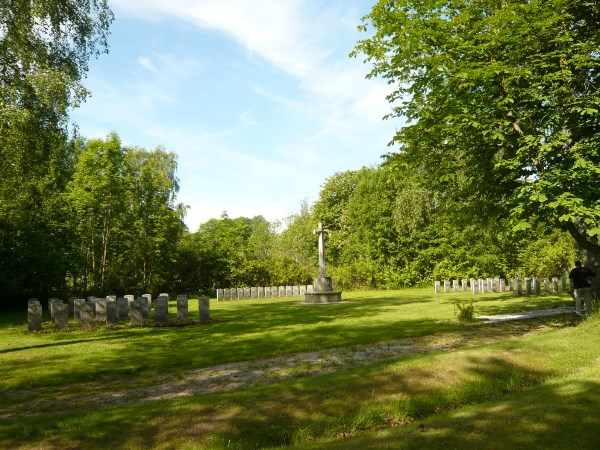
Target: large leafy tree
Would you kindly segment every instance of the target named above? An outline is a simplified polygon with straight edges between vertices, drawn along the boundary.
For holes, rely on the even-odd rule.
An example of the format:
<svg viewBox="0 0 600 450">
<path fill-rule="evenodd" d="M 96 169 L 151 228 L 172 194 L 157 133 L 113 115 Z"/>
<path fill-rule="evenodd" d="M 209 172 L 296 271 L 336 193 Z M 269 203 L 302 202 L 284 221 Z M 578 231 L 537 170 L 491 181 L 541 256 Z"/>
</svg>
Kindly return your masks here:
<svg viewBox="0 0 600 450">
<path fill-rule="evenodd" d="M 67 0 L 57 1 L 35 0 L 2 0 L 0 6 L 0 288 L 4 295 L 3 303 L 28 296 L 46 296 L 57 291 L 63 283 L 70 254 L 71 232 L 67 229 L 60 195 L 73 169 L 73 147 L 67 143 L 68 110 L 86 98 L 87 91 L 81 85 L 90 58 L 107 49 L 108 28 L 113 18 L 106 0 Z"/>
<path fill-rule="evenodd" d="M 453 201 L 461 211 L 485 217 L 504 217 L 510 219 L 514 230 L 523 230 L 539 223 L 568 230 L 582 248 L 600 254 L 600 3 L 587 0 L 484 0 L 380 0 L 364 20 L 363 28 L 373 34 L 356 45 L 355 54 L 363 53 L 373 65 L 369 76 L 384 77 L 393 88 L 388 98 L 394 107 L 392 115 L 407 121 L 392 139 L 401 148 L 390 160 L 407 164 L 422 175 L 423 182 L 436 193 L 441 201 Z"/>
</svg>

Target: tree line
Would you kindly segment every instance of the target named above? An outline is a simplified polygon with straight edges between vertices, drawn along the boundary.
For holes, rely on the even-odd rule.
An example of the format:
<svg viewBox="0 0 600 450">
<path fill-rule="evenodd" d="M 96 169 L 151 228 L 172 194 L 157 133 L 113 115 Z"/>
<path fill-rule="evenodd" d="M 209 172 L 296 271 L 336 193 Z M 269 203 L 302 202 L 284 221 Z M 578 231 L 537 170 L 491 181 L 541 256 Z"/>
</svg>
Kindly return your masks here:
<svg viewBox="0 0 600 450">
<path fill-rule="evenodd" d="M 316 237 L 311 232 L 321 220 L 330 231 L 326 247 L 329 274 L 341 288 L 392 288 L 430 283 L 436 279 L 524 275 L 562 275 L 580 254 L 589 264 L 598 266 L 600 223 L 600 88 L 600 6 L 594 2 L 570 0 L 480 2 L 396 0 L 376 3 L 360 29 L 374 31 L 357 43 L 353 56 L 363 55 L 371 64 L 370 77 L 382 77 L 390 83 L 391 116 L 407 122 L 392 138 L 393 149 L 379 165 L 338 173 L 325 180 L 316 202 L 299 204 L 299 211 L 280 222 L 270 223 L 262 217 L 211 219 L 192 233 L 184 226 L 185 206 L 177 203 L 177 155 L 160 147 L 153 150 L 123 146 L 116 132 L 98 140 L 79 136 L 67 113 L 89 95 L 82 83 L 90 59 L 108 51 L 108 35 L 113 16 L 105 0 L 83 2 L 11 0 L 0 5 L 0 291 L 3 305 L 17 303 L 29 297 L 104 295 L 109 293 L 170 291 L 212 294 L 215 288 L 310 283 L 317 273 Z"/>
</svg>

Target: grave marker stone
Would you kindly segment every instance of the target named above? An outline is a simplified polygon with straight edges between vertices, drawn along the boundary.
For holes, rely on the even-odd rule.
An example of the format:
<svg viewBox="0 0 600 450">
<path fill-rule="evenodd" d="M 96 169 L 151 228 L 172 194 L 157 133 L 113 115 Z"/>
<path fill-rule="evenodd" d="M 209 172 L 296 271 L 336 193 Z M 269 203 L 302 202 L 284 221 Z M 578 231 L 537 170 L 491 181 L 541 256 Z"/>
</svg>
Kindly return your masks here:
<svg viewBox="0 0 600 450">
<path fill-rule="evenodd" d="M 56 329 L 63 329 L 68 327 L 68 304 L 60 302 L 53 302 L 53 310 L 55 322 Z"/>
<path fill-rule="evenodd" d="M 304 296 L 306 293 L 306 286 L 304 285 L 300 285 L 299 288 L 299 294 L 300 296 Z"/>
<path fill-rule="evenodd" d="M 458 292 L 459 288 L 459 284 L 458 280 L 454 280 L 452 281 L 453 289 L 453 290 L 455 293 Z"/>
<path fill-rule="evenodd" d="M 106 319 L 106 311 L 107 299 L 98 298 L 95 300 L 96 306 L 96 320 L 105 321 Z"/>
<path fill-rule="evenodd" d="M 448 280 L 444 280 L 444 293 L 449 293 L 450 291 L 450 282 Z"/>
<path fill-rule="evenodd" d="M 177 320 L 184 321 L 184 320 L 188 320 L 188 299 L 186 295 L 178 295 L 177 298 Z"/>
<path fill-rule="evenodd" d="M 536 295 L 540 295 L 541 293 L 541 288 L 540 279 L 536 277 L 534 277 L 533 280 L 534 291 Z"/>
<path fill-rule="evenodd" d="M 106 323 L 108 327 L 115 327 L 119 325 L 119 316 L 118 305 L 116 301 L 109 300 L 106 304 Z"/>
<path fill-rule="evenodd" d="M 500 279 L 499 282 L 499 290 L 501 293 L 505 292 L 505 279 Z"/>
<path fill-rule="evenodd" d="M 531 295 L 532 291 L 532 282 L 531 278 L 527 277 L 525 279 L 525 289 L 526 295 Z"/>
<path fill-rule="evenodd" d="M 280 298 L 284 298 L 286 293 L 285 286 L 278 286 L 278 297 Z"/>
<path fill-rule="evenodd" d="M 42 306 L 40 302 L 36 300 L 37 301 L 31 301 L 31 299 L 28 303 L 28 327 L 29 331 L 38 331 L 42 330 Z"/>
<path fill-rule="evenodd" d="M 231 300 L 231 296 L 230 289 L 228 288 L 224 288 L 223 291 L 223 298 L 226 302 L 227 301 Z"/>
<path fill-rule="evenodd" d="M 461 283 L 462 292 L 464 292 L 468 291 L 468 281 L 467 279 L 463 279 L 462 278 Z"/>
<path fill-rule="evenodd" d="M 141 304 L 141 309 L 142 317 L 145 318 L 149 318 L 150 314 L 150 306 L 148 297 L 144 296 L 142 296 L 137 299 Z"/>
<path fill-rule="evenodd" d="M 473 279 L 471 279 L 471 284 L 472 294 L 474 295 L 478 294 L 479 290 L 479 284 L 477 280 Z"/>
<path fill-rule="evenodd" d="M 516 281 L 516 287 L 517 295 L 521 296 L 522 294 L 522 280 L 519 276 Z"/>
<path fill-rule="evenodd" d="M 244 298 L 244 289 L 242 288 L 237 288 L 237 296 L 238 300 L 243 300 Z"/>
<path fill-rule="evenodd" d="M 293 290 L 292 286 L 285 286 L 285 296 L 288 297 L 292 297 L 293 295 Z"/>
<path fill-rule="evenodd" d="M 277 286 L 271 286 L 271 297 L 273 298 L 277 298 L 279 297 L 279 293 L 278 288 Z"/>
<path fill-rule="evenodd" d="M 251 287 L 250 290 L 250 297 L 251 299 L 255 299 L 258 298 L 257 288 L 255 287 Z"/>
<path fill-rule="evenodd" d="M 245 287 L 247 288 L 244 288 L 244 299 L 250 299 L 251 297 L 251 289 L 249 287 Z"/>
<path fill-rule="evenodd" d="M 223 301 L 224 297 L 224 294 L 223 289 L 217 289 L 216 291 L 217 301 Z"/>
<path fill-rule="evenodd" d="M 129 303 L 128 299 L 124 297 L 119 297 L 121 298 L 117 298 L 118 312 L 119 319 L 124 319 L 128 318 L 129 314 Z"/>
<path fill-rule="evenodd" d="M 295 297 L 299 296 L 300 295 L 299 286 L 295 285 L 293 286 L 292 287 L 292 296 Z"/>
<path fill-rule="evenodd" d="M 543 280 L 544 284 L 544 290 L 546 294 L 550 293 L 550 282 L 548 278 L 546 278 Z"/>
<path fill-rule="evenodd" d="M 439 294 L 440 292 L 441 284 L 442 283 L 438 280 L 434 282 L 434 292 L 435 294 Z"/>
<path fill-rule="evenodd" d="M 94 318 L 94 314 L 92 304 L 92 302 L 86 302 L 81 305 L 80 314 L 80 319 L 81 327 L 85 329 L 89 329 Z"/>
<path fill-rule="evenodd" d="M 208 297 L 200 296 L 198 300 L 199 306 L 198 304 L 199 314 L 199 319 L 201 323 L 206 323 L 210 322 L 210 300 Z"/>
<path fill-rule="evenodd" d="M 75 321 L 80 322 L 81 320 L 81 309 L 82 307 L 85 303 L 85 299 L 80 298 L 74 300 L 74 312 L 73 316 Z"/>
<path fill-rule="evenodd" d="M 143 311 L 147 304 L 146 298 L 140 297 L 138 299 L 133 301 L 130 305 L 130 326 L 143 326 L 144 320 Z"/>
<path fill-rule="evenodd" d="M 155 300 L 154 320 L 159 323 L 163 323 L 167 322 L 168 318 L 168 298 L 166 297 L 160 296 Z"/>
<path fill-rule="evenodd" d="M 266 298 L 265 297 L 265 294 L 264 287 L 258 287 L 257 290 L 257 298 L 262 299 Z"/>
<path fill-rule="evenodd" d="M 554 293 L 558 293 L 559 292 L 558 283 L 558 279 L 559 278 L 555 277 L 552 279 L 553 285 L 553 291 Z"/>
</svg>

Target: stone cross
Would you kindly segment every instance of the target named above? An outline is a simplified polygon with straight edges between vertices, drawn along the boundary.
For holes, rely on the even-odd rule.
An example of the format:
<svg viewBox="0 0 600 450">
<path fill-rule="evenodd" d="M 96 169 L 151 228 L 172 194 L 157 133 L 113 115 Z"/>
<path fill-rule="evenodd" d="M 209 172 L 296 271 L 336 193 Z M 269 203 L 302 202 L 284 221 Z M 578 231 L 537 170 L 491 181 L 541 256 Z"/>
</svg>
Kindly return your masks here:
<svg viewBox="0 0 600 450">
<path fill-rule="evenodd" d="M 319 264 L 319 277 L 323 278 L 327 277 L 326 273 L 325 256 L 325 247 L 324 236 L 329 233 L 329 230 L 323 228 L 323 223 L 319 221 L 317 230 L 313 230 L 313 234 L 318 234 L 318 242 Z"/>
</svg>

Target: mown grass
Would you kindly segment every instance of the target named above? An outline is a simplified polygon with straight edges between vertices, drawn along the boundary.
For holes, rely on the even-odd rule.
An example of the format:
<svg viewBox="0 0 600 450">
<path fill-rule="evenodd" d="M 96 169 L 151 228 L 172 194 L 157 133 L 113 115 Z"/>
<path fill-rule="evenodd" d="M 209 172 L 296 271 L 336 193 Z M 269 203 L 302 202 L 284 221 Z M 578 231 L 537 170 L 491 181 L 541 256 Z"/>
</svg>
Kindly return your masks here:
<svg viewBox="0 0 600 450">
<path fill-rule="evenodd" d="M 566 326 L 512 340 L 455 351 L 419 355 L 321 375 L 228 392 L 126 406 L 107 407 L 56 414 L 49 410 L 35 417 L 0 418 L 0 448 L 260 448 L 291 445 L 301 448 L 459 448 L 566 448 L 559 445 L 569 439 L 579 448 L 597 448 L 588 444 L 600 442 L 599 426 L 600 384 L 598 380 L 600 344 L 596 338 L 600 322 L 596 316 L 582 323 L 564 319 Z M 212 303 L 212 325 L 183 327 L 82 331 L 28 334 L 24 319 L 10 316 L 0 328 L 0 395 L 25 389 L 23 397 L 36 395 L 32 388 L 69 385 L 76 392 L 83 382 L 100 379 L 111 385 L 134 375 L 141 385 L 149 374 L 170 373 L 235 361 L 245 361 L 283 354 L 464 330 L 491 325 L 460 325 L 453 315 L 455 302 L 469 298 L 466 294 L 432 295 L 428 289 L 388 292 L 362 292 L 343 295 L 350 302 L 338 305 L 306 306 L 291 299 Z M 559 295 L 524 298 L 491 294 L 475 298 L 476 315 L 571 305 L 570 297 Z"/>
</svg>

